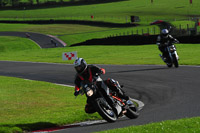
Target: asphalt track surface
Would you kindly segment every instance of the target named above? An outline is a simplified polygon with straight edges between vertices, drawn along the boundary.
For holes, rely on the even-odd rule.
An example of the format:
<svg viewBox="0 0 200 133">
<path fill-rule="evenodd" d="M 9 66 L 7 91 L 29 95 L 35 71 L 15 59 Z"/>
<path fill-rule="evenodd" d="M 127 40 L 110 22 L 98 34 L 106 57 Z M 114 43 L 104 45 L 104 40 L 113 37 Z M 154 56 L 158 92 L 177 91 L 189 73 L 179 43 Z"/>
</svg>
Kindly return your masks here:
<svg viewBox="0 0 200 133">
<path fill-rule="evenodd" d="M 110 77 L 117 80 L 124 85 L 124 89 L 128 95 L 143 102 L 145 104 L 144 108 L 140 111 L 140 116 L 136 119 L 131 120 L 127 118 L 123 118 L 118 120 L 114 123 L 104 123 L 78 127 L 68 128 L 54 132 L 61 133 L 67 133 L 65 132 L 74 133 L 84 133 L 100 131 L 104 130 L 124 127 L 134 125 L 141 125 L 159 121 L 170 120 L 192 117 L 200 116 L 200 103 L 199 105 L 200 97 L 200 66 L 181 66 L 178 68 L 168 68 L 165 66 L 143 65 L 98 65 L 106 69 L 106 75 L 103 76 L 103 79 Z M 33 63 L 27 62 L 14 62 L 0 61 L 0 75 L 36 80 L 44 81 L 61 84 L 74 85 L 73 83 L 75 71 L 72 65 L 60 64 Z"/>
<path fill-rule="evenodd" d="M 33 41 L 39 46 L 42 48 L 51 48 L 60 47 L 64 47 L 68 44 L 66 44 L 62 41 L 56 37 L 51 35 L 46 35 L 38 33 L 28 32 L 0 32 L 0 36 L 16 36 L 18 37 L 27 38 Z"/>
</svg>

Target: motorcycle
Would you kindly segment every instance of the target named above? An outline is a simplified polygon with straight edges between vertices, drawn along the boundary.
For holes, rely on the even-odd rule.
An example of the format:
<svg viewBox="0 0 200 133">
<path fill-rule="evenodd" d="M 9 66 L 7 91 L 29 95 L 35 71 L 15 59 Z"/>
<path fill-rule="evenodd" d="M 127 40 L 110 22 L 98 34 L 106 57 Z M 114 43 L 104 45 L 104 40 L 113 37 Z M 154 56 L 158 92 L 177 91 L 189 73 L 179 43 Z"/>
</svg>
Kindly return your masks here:
<svg viewBox="0 0 200 133">
<path fill-rule="evenodd" d="M 90 82 L 86 81 L 82 82 L 81 89 L 80 87 L 81 93 L 79 94 L 85 94 L 89 101 L 90 100 L 92 103 L 92 105 L 102 118 L 106 120 L 108 122 L 114 122 L 119 118 L 125 115 L 126 116 L 131 119 L 134 119 L 138 117 L 139 115 L 138 109 L 135 103 L 134 103 L 130 100 L 127 101 L 124 99 L 119 98 L 116 93 L 111 91 L 106 85 L 103 81 L 100 76 L 96 76 L 92 82 Z"/>
<path fill-rule="evenodd" d="M 179 62 L 178 64 L 179 57 L 177 53 L 175 45 L 171 42 L 167 42 L 165 45 L 167 46 L 165 50 L 166 52 L 166 57 L 163 57 L 160 53 L 159 55 L 163 61 L 167 64 L 168 67 L 172 67 L 174 65 L 177 69 L 179 66 Z"/>
</svg>

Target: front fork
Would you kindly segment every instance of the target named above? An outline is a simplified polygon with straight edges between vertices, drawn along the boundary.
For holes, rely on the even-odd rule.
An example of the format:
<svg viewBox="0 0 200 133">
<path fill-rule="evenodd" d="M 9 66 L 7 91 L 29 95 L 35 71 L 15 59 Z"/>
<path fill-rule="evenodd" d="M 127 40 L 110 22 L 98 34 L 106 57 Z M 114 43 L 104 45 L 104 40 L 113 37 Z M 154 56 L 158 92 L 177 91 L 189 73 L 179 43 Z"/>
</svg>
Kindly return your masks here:
<svg viewBox="0 0 200 133">
<path fill-rule="evenodd" d="M 179 60 L 179 55 L 178 57 L 177 51 L 174 51 L 175 57 L 176 55 L 177 60 Z"/>
<path fill-rule="evenodd" d="M 172 55 L 174 54 L 178 61 L 179 59 L 179 57 L 177 53 L 176 48 L 173 44 L 171 47 L 168 47 L 168 50 L 170 58 L 173 59 Z"/>
</svg>

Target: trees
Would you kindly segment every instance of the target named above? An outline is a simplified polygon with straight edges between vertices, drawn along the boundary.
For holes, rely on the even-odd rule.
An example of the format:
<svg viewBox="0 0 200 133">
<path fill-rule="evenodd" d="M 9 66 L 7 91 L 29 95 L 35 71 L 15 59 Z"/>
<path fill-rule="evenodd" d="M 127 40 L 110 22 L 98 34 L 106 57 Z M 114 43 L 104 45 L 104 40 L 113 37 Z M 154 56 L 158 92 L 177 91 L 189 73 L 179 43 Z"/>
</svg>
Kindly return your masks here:
<svg viewBox="0 0 200 133">
<path fill-rule="evenodd" d="M 19 5 L 20 0 L 0 0 L 0 7 L 3 7 L 10 6 L 14 7 Z"/>
<path fill-rule="evenodd" d="M 4 6 L 8 4 L 8 0 L 0 0 L 0 7 L 6 7 Z"/>
</svg>

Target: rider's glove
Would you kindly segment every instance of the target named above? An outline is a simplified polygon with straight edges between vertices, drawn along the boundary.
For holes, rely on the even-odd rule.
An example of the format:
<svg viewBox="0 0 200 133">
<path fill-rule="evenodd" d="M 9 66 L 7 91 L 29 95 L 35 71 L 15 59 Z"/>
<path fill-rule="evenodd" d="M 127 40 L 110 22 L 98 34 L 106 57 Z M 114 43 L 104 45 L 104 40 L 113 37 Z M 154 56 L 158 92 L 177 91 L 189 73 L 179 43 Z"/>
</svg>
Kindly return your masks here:
<svg viewBox="0 0 200 133">
<path fill-rule="evenodd" d="M 159 42 L 155 43 L 159 46 L 161 45 Z"/>
<path fill-rule="evenodd" d="M 175 39 L 173 42 L 174 43 L 179 43 L 179 41 Z"/>
<path fill-rule="evenodd" d="M 74 93 L 74 97 L 75 96 L 79 95 L 79 91 L 75 91 Z"/>
</svg>

